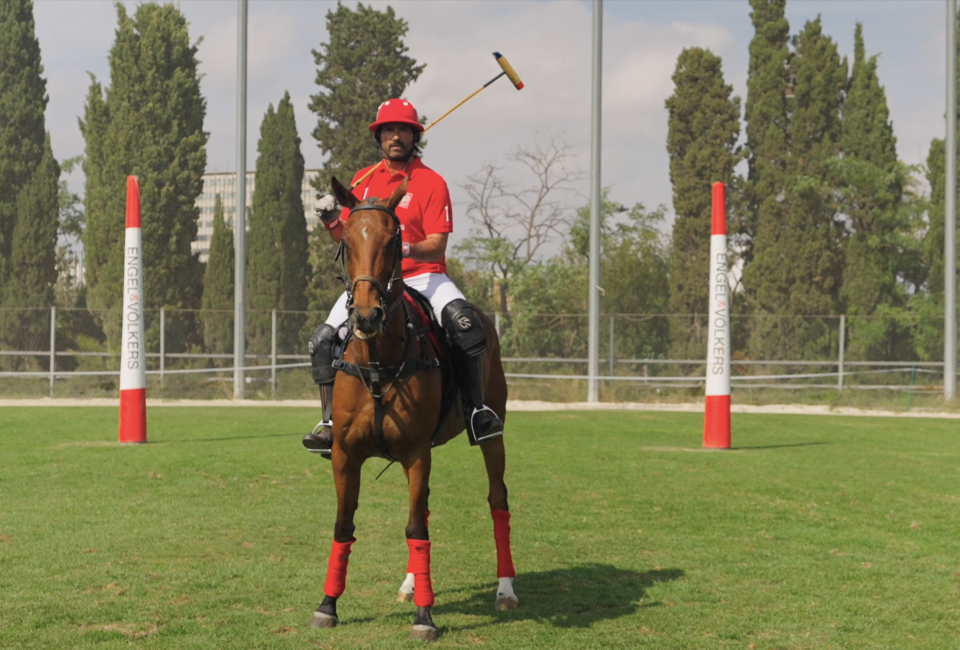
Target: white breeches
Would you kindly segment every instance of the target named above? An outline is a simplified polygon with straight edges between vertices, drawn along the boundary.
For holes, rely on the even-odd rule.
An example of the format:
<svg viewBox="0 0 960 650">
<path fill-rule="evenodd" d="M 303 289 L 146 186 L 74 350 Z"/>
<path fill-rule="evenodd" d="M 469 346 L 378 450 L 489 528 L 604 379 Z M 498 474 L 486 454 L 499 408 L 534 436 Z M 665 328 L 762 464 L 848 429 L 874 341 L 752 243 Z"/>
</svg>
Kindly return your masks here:
<svg viewBox="0 0 960 650">
<path fill-rule="evenodd" d="M 429 300 L 438 321 L 441 321 L 441 312 L 446 305 L 457 299 L 465 299 L 465 297 L 447 275 L 441 274 L 427 273 L 403 279 L 406 285 L 420 292 Z M 347 301 L 347 295 L 344 291 L 331 310 L 325 323 L 335 328 L 348 320 Z"/>
</svg>

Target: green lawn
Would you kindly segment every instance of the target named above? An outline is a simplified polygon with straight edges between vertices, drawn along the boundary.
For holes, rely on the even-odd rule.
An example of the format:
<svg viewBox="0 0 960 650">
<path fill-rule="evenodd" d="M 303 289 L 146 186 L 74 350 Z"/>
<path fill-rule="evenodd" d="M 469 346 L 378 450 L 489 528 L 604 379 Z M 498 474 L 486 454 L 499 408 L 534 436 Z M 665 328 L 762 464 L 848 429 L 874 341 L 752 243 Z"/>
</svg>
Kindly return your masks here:
<svg viewBox="0 0 960 650">
<path fill-rule="evenodd" d="M 734 451 L 701 451 L 702 418 L 692 414 L 552 411 L 508 416 L 508 469 L 520 609 L 494 613 L 495 555 L 481 454 L 461 439 L 436 452 L 430 509 L 439 647 L 538 648 L 953 648 L 960 646 L 960 434 L 957 421 L 801 416 L 734 415 Z M 304 625 L 320 599 L 336 509 L 329 464 L 301 450 L 299 439 L 316 421 L 316 412 L 286 408 L 161 408 L 149 411 L 149 445 L 117 445 L 115 408 L 0 408 L 0 648 L 405 648 L 414 607 L 393 602 L 405 568 L 406 491 L 402 472 L 394 466 L 376 483 L 383 461 L 370 461 L 366 470 L 347 590 L 340 602 L 341 628 L 312 630 Z"/>
</svg>

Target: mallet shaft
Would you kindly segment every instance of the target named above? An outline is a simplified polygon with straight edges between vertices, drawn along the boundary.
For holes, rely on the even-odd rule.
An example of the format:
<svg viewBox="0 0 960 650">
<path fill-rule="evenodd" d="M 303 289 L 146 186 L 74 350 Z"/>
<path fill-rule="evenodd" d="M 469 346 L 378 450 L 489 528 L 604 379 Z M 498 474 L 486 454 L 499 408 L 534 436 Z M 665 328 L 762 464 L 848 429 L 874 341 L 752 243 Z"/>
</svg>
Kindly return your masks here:
<svg viewBox="0 0 960 650">
<path fill-rule="evenodd" d="M 434 121 L 424 129 L 424 133 L 431 128 L 472 98 L 482 91 L 486 86 L 485 84 L 472 93 L 467 97 Z"/>
<path fill-rule="evenodd" d="M 482 86 L 445 113 L 424 128 L 423 134 L 465 103 L 471 99 L 483 90 L 489 85 L 505 74 L 507 72 L 503 72 L 498 75 Z M 379 166 L 379 164 L 372 168 L 351 186 L 356 187 L 364 180 L 372 174 Z"/>
<path fill-rule="evenodd" d="M 494 82 L 501 77 L 506 75 L 518 90 L 525 86 L 506 58 L 502 56 L 499 52 L 494 52 L 493 54 L 503 71 L 464 99 L 423 129 L 424 133 L 437 124 L 442 120 Z M 380 162 L 351 185 L 353 189 L 380 167 Z"/>
</svg>

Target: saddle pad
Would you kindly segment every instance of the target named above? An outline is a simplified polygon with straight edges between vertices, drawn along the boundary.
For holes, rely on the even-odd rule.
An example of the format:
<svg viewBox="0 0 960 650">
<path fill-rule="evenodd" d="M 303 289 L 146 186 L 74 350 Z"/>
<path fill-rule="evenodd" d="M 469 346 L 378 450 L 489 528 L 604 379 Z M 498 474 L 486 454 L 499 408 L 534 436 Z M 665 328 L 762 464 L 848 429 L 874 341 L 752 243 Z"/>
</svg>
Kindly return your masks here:
<svg viewBox="0 0 960 650">
<path fill-rule="evenodd" d="M 415 324 L 426 331 L 427 336 L 437 353 L 438 358 L 441 363 L 445 363 L 445 349 L 437 332 L 437 328 L 438 324 L 433 317 L 432 310 L 428 313 L 418 299 L 409 293 L 409 289 L 405 289 L 404 298 L 407 302 L 410 309 L 409 313 L 416 322 Z"/>
</svg>

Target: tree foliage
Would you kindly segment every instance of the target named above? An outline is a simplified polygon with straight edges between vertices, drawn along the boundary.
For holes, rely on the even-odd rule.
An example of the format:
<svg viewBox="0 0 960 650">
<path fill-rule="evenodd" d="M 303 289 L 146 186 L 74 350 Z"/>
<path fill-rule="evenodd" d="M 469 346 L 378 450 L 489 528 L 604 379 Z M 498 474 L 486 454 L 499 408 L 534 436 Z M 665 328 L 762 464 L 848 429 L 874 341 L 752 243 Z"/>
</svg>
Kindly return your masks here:
<svg viewBox="0 0 960 650">
<path fill-rule="evenodd" d="M 207 133 L 202 130 L 206 108 L 200 91 L 196 43 L 191 42 L 184 16 L 175 5 L 142 4 L 129 16 L 124 6 L 118 3 L 116 39 L 110 53 L 111 85 L 105 90 L 96 79 L 92 79 L 81 127 L 86 143 L 85 167 L 86 179 L 84 247 L 89 301 L 111 341 L 118 335 L 123 255 L 125 185 L 128 174 L 140 178 L 143 238 L 144 302 L 146 308 L 196 309 L 200 304 L 200 269 L 197 255 L 191 252 L 191 243 L 196 237 L 199 212 L 194 202 L 202 190 L 201 176 L 205 170 Z M 188 341 L 189 325 L 176 317 L 167 320 L 172 340 Z"/>
<path fill-rule="evenodd" d="M 920 253 L 920 240 L 915 235 L 919 219 L 914 200 L 905 201 L 904 190 L 912 187 L 911 170 L 897 160 L 895 139 L 884 90 L 877 75 L 877 56 L 866 57 L 862 25 L 858 23 L 855 29 L 854 59 L 844 104 L 841 140 L 842 156 L 833 163 L 846 231 L 844 244 L 843 273 L 840 295 L 843 311 L 851 317 L 851 358 L 880 358 L 901 359 L 914 357 L 910 337 L 904 334 L 904 319 L 901 315 L 907 308 L 910 293 L 915 293 L 925 280 Z"/>
<path fill-rule="evenodd" d="M 829 161 L 839 153 L 841 102 L 846 82 L 846 62 L 841 60 L 833 39 L 823 35 L 819 18 L 809 22 L 794 40 L 795 52 L 789 64 L 793 93 L 789 118 L 790 150 L 782 194 L 763 197 L 763 204 L 772 207 L 757 223 L 753 261 L 744 269 L 744 283 L 752 314 L 751 350 L 757 357 L 778 354 L 785 358 L 811 358 L 829 354 L 836 338 L 833 322 L 809 318 L 837 314 L 841 273 L 840 236 L 832 193 L 835 183 Z"/>
<path fill-rule="evenodd" d="M 0 4 L 0 132 L 0 306 L 10 309 L 48 307 L 53 304 L 56 275 L 56 244 L 58 217 L 57 194 L 60 169 L 52 153 L 49 136 L 45 129 L 44 111 L 48 100 L 33 16 L 33 3 L 25 0 L 12 0 Z M 14 349 L 43 349 L 44 336 L 50 332 L 40 319 L 6 311 L 0 322 L 0 340 Z"/>
<path fill-rule="evenodd" d="M 338 2 L 336 9 L 326 14 L 328 41 L 312 52 L 318 70 L 315 79 L 320 91 L 311 97 L 310 110 L 317 115 L 317 124 L 312 133 L 327 160 L 312 184 L 321 194 L 330 193 L 330 178 L 335 175 L 343 182 L 349 181 L 358 170 L 376 163 L 381 159 L 379 150 L 368 129 L 381 103 L 390 98 L 403 96 L 407 87 L 417 79 L 425 67 L 407 54 L 408 50 L 403 40 L 408 30 L 407 22 L 398 16 L 391 6 L 382 12 L 359 3 L 354 11 Z M 343 290 L 343 284 L 337 278 L 341 271 L 334 259 L 337 248 L 323 228 L 319 226 L 311 233 L 309 243 L 309 262 L 313 271 L 307 291 L 310 312 L 326 314 Z"/>
<path fill-rule="evenodd" d="M 649 316 L 664 314 L 668 307 L 669 293 L 669 249 L 661 230 L 666 209 L 662 206 L 650 212 L 639 202 L 629 210 L 609 197 L 610 189 L 605 187 L 602 195 L 600 221 L 601 241 L 601 311 L 606 314 L 620 314 L 616 321 L 617 357 L 663 356 L 669 347 L 669 328 L 666 319 Z M 587 355 L 587 319 L 588 267 L 590 207 L 586 206 L 577 210 L 562 250 L 548 259 L 535 260 L 522 267 L 513 278 L 509 288 L 512 310 L 503 337 L 504 348 L 513 356 L 580 357 Z"/>
<path fill-rule="evenodd" d="M 326 13 L 329 41 L 312 52 L 318 69 L 315 81 L 321 90 L 311 97 L 309 108 L 319 117 L 313 135 L 327 159 L 313 186 L 322 192 L 329 191 L 331 177 L 335 175 L 345 183 L 360 169 L 378 162 L 381 156 L 368 128 L 382 102 L 391 98 L 402 97 L 407 87 L 417 79 L 425 67 L 407 54 L 408 49 L 402 41 L 408 30 L 407 22 L 398 16 L 390 5 L 382 12 L 359 2 L 355 11 L 338 2 L 337 8 Z"/>
<path fill-rule="evenodd" d="M 666 103 L 669 116 L 667 141 L 675 216 L 672 235 L 672 260 L 670 276 L 670 312 L 674 314 L 691 314 L 690 318 L 672 320 L 673 355 L 677 358 L 697 358 L 705 352 L 707 332 L 705 316 L 708 312 L 708 282 L 712 203 L 711 187 L 713 182 L 723 182 L 731 195 L 736 193 L 734 168 L 741 156 L 737 145 L 740 129 L 740 99 L 732 96 L 733 87 L 724 83 L 720 58 L 703 48 L 686 48 L 679 56 L 673 78 L 676 90 Z"/>
<path fill-rule="evenodd" d="M 304 160 L 300 150 L 301 141 L 297 133 L 293 106 L 288 92 L 275 108 L 270 105 L 262 121 L 248 238 L 246 292 L 249 314 L 247 318 L 247 334 L 249 349 L 257 353 L 269 352 L 271 344 L 271 309 L 286 312 L 304 312 L 307 306 L 306 289 L 309 275 L 306 225 L 301 191 L 304 173 Z M 280 346 L 291 349 L 303 323 L 304 315 L 284 313 L 278 325 Z"/>
<path fill-rule="evenodd" d="M 201 312 L 205 349 L 213 353 L 224 354 L 233 350 L 234 336 L 233 323 L 234 319 L 235 281 L 235 251 L 232 231 L 225 223 L 222 197 L 217 193 L 214 209 L 213 231 L 210 243 L 209 255 L 205 270 Z"/>
<path fill-rule="evenodd" d="M 511 281 L 534 261 L 539 259 L 550 244 L 562 238 L 571 224 L 571 208 L 569 201 L 576 182 L 583 176 L 576 166 L 570 147 L 559 139 L 545 142 L 538 141 L 531 145 L 521 145 L 507 155 L 510 176 L 505 177 L 504 168 L 488 163 L 470 177 L 464 187 L 469 197 L 467 216 L 474 225 L 469 234 L 455 249 L 470 266 L 492 281 L 498 294 L 498 310 L 508 317 L 511 311 L 509 297 Z"/>
<path fill-rule="evenodd" d="M 788 47 L 789 23 L 784 15 L 786 0 L 750 0 L 755 34 L 749 46 L 750 57 L 747 85 L 748 91 L 745 110 L 746 144 L 748 155 L 748 176 L 744 191 L 744 207 L 738 229 L 743 239 L 743 259 L 749 265 L 760 245 L 756 242 L 760 231 L 774 227 L 782 221 L 782 202 L 786 181 L 786 166 L 789 153 L 787 100 L 789 51 Z"/>
</svg>

